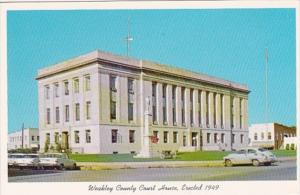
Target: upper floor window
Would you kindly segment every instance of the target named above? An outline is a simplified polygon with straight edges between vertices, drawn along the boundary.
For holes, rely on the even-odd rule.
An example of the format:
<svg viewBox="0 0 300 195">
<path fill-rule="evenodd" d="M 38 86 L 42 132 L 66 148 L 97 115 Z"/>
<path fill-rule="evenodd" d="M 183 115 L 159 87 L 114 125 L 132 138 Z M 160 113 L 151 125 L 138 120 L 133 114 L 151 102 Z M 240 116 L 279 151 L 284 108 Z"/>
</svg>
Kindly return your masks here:
<svg viewBox="0 0 300 195">
<path fill-rule="evenodd" d="M 65 122 L 69 122 L 69 105 L 65 105 Z"/>
<path fill-rule="evenodd" d="M 271 132 L 268 132 L 268 140 L 271 140 L 272 138 Z"/>
<path fill-rule="evenodd" d="M 182 121 L 182 125 L 185 125 L 185 89 L 183 86 L 181 89 L 181 107 Z"/>
<path fill-rule="evenodd" d="M 221 121 L 221 128 L 224 128 L 224 121 L 223 116 L 224 118 L 224 112 L 223 114 L 224 110 L 223 108 L 224 102 L 224 96 L 222 93 L 220 96 L 221 102 L 220 103 L 220 107 L 221 119 L 220 117 Z"/>
<path fill-rule="evenodd" d="M 51 120 L 50 112 L 50 108 L 48 108 L 46 110 L 47 112 L 46 116 L 46 120 L 47 124 L 50 124 Z"/>
<path fill-rule="evenodd" d="M 193 96 L 194 90 L 192 89 L 190 89 L 190 122 L 192 126 L 194 122 L 194 110 L 193 112 L 194 108 Z"/>
<path fill-rule="evenodd" d="M 75 78 L 74 77 L 73 82 L 74 93 L 79 93 L 79 78 Z"/>
<path fill-rule="evenodd" d="M 49 85 L 46 85 L 44 89 L 45 89 L 45 95 L 46 99 L 49 99 L 50 97 L 50 89 Z"/>
<path fill-rule="evenodd" d="M 240 98 L 239 106 L 240 114 L 240 121 L 239 119 L 240 123 L 240 130 L 243 126 L 243 100 L 244 99 Z"/>
<path fill-rule="evenodd" d="M 65 95 L 69 95 L 69 83 L 66 79 L 66 81 L 64 81 L 64 93 Z"/>
<path fill-rule="evenodd" d="M 130 78 L 128 78 L 128 93 L 133 94 L 134 94 L 134 80 Z"/>
<path fill-rule="evenodd" d="M 116 80 L 117 82 L 117 77 L 113 75 L 111 75 L 110 78 L 110 90 L 113 91 L 117 91 Z"/>
<path fill-rule="evenodd" d="M 59 83 L 55 83 L 54 85 L 54 89 L 55 97 L 59 97 Z"/>
<path fill-rule="evenodd" d="M 167 86 L 167 84 L 163 84 L 162 87 L 162 91 L 163 95 L 162 93 L 163 99 L 163 123 L 166 124 L 167 122 L 167 115 L 166 100 Z"/>
<path fill-rule="evenodd" d="M 78 121 L 80 120 L 80 105 L 81 104 L 77 103 L 75 105 L 75 120 Z"/>
<path fill-rule="evenodd" d="M 56 107 L 55 111 L 56 109 L 56 123 L 59 123 L 60 121 L 59 107 Z"/>
<path fill-rule="evenodd" d="M 173 85 L 172 88 L 172 108 L 173 122 L 174 126 L 176 123 L 176 86 Z"/>
<path fill-rule="evenodd" d="M 91 107 L 91 103 L 92 102 L 88 101 L 86 103 L 86 119 L 90 119 L 91 117 L 91 112 L 90 114 Z"/>
<path fill-rule="evenodd" d="M 258 137 L 257 133 L 254 133 L 254 140 L 257 140 L 258 138 Z"/>
<path fill-rule="evenodd" d="M 84 77 L 85 87 L 85 91 L 89 91 L 90 89 L 90 75 L 85 75 Z"/>
<path fill-rule="evenodd" d="M 156 92 L 157 88 L 157 84 L 156 82 L 152 82 L 152 111 L 153 119 L 153 123 L 156 123 L 157 121 L 157 110 L 156 103 L 157 99 Z"/>
</svg>

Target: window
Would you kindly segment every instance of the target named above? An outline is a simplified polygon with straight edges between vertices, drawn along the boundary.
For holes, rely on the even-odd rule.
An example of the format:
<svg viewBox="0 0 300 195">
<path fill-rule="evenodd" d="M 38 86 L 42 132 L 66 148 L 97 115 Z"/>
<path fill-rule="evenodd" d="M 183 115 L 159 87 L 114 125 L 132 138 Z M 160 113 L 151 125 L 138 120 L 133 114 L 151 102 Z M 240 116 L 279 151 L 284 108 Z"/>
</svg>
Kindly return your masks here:
<svg viewBox="0 0 300 195">
<path fill-rule="evenodd" d="M 210 133 L 207 133 L 207 143 L 210 143 Z"/>
<path fill-rule="evenodd" d="M 46 120 L 47 124 L 50 124 L 51 123 L 50 114 L 50 108 L 45 109 L 47 110 L 47 116 Z"/>
<path fill-rule="evenodd" d="M 128 106 L 128 119 L 129 121 L 133 121 L 133 105 L 134 107 L 133 103 L 130 103 L 129 101 Z"/>
<path fill-rule="evenodd" d="M 167 122 L 167 115 L 166 100 L 167 86 L 167 84 L 163 84 L 162 87 L 162 92 L 163 104 L 162 108 L 163 106 L 163 123 L 166 124 Z"/>
<path fill-rule="evenodd" d="M 57 132 L 55 132 L 54 136 L 54 140 L 56 144 L 59 142 L 59 133 Z"/>
<path fill-rule="evenodd" d="M 177 143 L 178 137 L 178 132 L 173 132 L 173 143 Z"/>
<path fill-rule="evenodd" d="M 59 84 L 57 83 L 54 84 L 54 89 L 55 97 L 59 97 Z"/>
<path fill-rule="evenodd" d="M 32 136 L 31 139 L 31 141 L 34 141 L 34 136 Z"/>
<path fill-rule="evenodd" d="M 232 136 L 232 138 L 231 142 L 234 143 L 235 143 L 235 134 L 232 134 L 231 138 Z"/>
<path fill-rule="evenodd" d="M 153 136 L 157 138 L 158 138 L 158 131 L 153 131 Z"/>
<path fill-rule="evenodd" d="M 117 93 L 116 84 L 116 76 L 110 75 L 110 116 L 111 120 L 117 119 L 116 118 L 116 91 Z"/>
<path fill-rule="evenodd" d="M 59 123 L 60 121 L 59 108 L 60 107 L 56 107 L 55 111 L 56 109 L 56 123 Z"/>
<path fill-rule="evenodd" d="M 210 124 L 209 117 L 209 110 L 210 112 L 209 105 L 209 92 L 207 92 L 206 95 L 206 124 L 209 128 L 209 122 Z"/>
<path fill-rule="evenodd" d="M 183 145 L 185 148 L 186 144 L 186 135 L 183 135 Z"/>
<path fill-rule="evenodd" d="M 80 143 L 79 131 L 75 131 L 74 133 L 75 143 Z"/>
<path fill-rule="evenodd" d="M 230 110 L 230 114 L 231 128 L 234 128 L 234 98 L 235 97 L 231 96 L 230 101 L 230 105 L 231 109 Z"/>
<path fill-rule="evenodd" d="M 117 143 L 117 138 L 118 130 L 114 129 L 112 130 L 111 131 L 111 136 L 112 134 L 111 140 L 112 138 L 111 142 L 113 143 Z"/>
<path fill-rule="evenodd" d="M 39 141 L 39 136 L 37 136 L 37 141 Z"/>
<path fill-rule="evenodd" d="M 215 92 L 214 94 L 213 92 L 213 122 L 215 129 L 216 127 L 216 97 L 217 97 Z"/>
<path fill-rule="evenodd" d="M 133 130 L 129 130 L 129 143 L 134 143 L 135 141 L 135 131 Z"/>
<path fill-rule="evenodd" d="M 217 133 L 214 133 L 214 143 L 217 143 L 218 139 L 218 137 Z"/>
<path fill-rule="evenodd" d="M 89 91 L 90 89 L 90 75 L 86 75 L 84 76 L 85 86 L 85 91 Z"/>
<path fill-rule="evenodd" d="M 199 126 L 201 126 L 202 122 L 202 116 L 201 113 L 202 115 L 201 111 L 202 107 L 201 106 L 202 100 L 201 102 L 202 92 L 203 91 L 199 90 L 198 99 L 198 115 L 199 119 L 198 117 L 199 122 Z"/>
<path fill-rule="evenodd" d="M 221 135 L 221 143 L 225 143 L 225 134 L 223 132 Z"/>
<path fill-rule="evenodd" d="M 181 89 L 181 108 L 182 112 L 181 110 L 182 118 L 182 125 L 185 126 L 185 89 L 183 86 Z"/>
<path fill-rule="evenodd" d="M 50 133 L 46 133 L 46 142 L 50 143 Z"/>
<path fill-rule="evenodd" d="M 199 135 L 195 132 L 192 132 L 192 146 L 195 147 L 197 146 L 197 135 Z"/>
<path fill-rule="evenodd" d="M 91 143 L 91 131 L 90 130 L 86 130 L 85 133 L 86 137 L 85 135 L 86 139 L 86 143 Z"/>
<path fill-rule="evenodd" d="M 164 131 L 163 134 L 164 143 L 168 143 L 168 131 Z"/>
<path fill-rule="evenodd" d="M 271 140 L 272 139 L 271 132 L 268 132 L 268 140 Z"/>
<path fill-rule="evenodd" d="M 78 121 L 80 120 L 80 105 L 81 104 L 77 103 L 75 105 L 75 120 Z"/>
<path fill-rule="evenodd" d="M 254 135 L 254 140 L 257 140 L 258 138 L 258 136 L 256 132 Z"/>
<path fill-rule="evenodd" d="M 73 89 L 74 87 L 73 91 L 74 89 L 74 93 L 79 93 L 79 78 L 74 78 L 73 81 Z"/>
<path fill-rule="evenodd" d="M 240 143 L 243 143 L 244 141 L 244 135 L 242 133 L 240 136 Z"/>
<path fill-rule="evenodd" d="M 220 103 L 220 107 L 221 111 L 220 109 L 221 117 L 221 128 L 224 128 L 224 121 L 223 116 L 224 118 L 224 112 L 223 114 L 224 110 L 223 108 L 224 102 L 224 96 L 222 93 L 220 97 L 221 101 Z"/>
<path fill-rule="evenodd" d="M 172 86 L 172 111 L 173 121 L 173 125 L 177 124 L 176 123 L 176 86 Z"/>
<path fill-rule="evenodd" d="M 194 90 L 192 89 L 190 89 L 190 122 L 192 126 L 194 122 L 193 107 L 194 107 L 193 100 L 193 94 Z"/>
<path fill-rule="evenodd" d="M 46 99 L 49 99 L 50 97 L 50 89 L 49 85 L 46 85 L 44 89 L 45 89 L 45 95 Z"/>
<path fill-rule="evenodd" d="M 154 82 L 152 84 L 152 109 L 153 119 L 153 123 L 157 123 L 157 110 L 156 103 L 157 99 L 156 92 L 157 88 L 157 84 L 158 83 Z"/>
<path fill-rule="evenodd" d="M 133 94 L 134 94 L 134 80 L 130 78 L 128 78 L 128 93 Z"/>
<path fill-rule="evenodd" d="M 261 136 L 261 140 L 264 140 L 264 133 L 262 131 Z"/>
<path fill-rule="evenodd" d="M 86 103 L 86 118 L 88 121 L 91 117 L 90 111 L 91 107 L 91 103 L 92 102 L 88 101 Z"/>
<path fill-rule="evenodd" d="M 66 79 L 66 81 L 64 81 L 64 93 L 65 95 L 69 95 L 69 83 Z"/>
<path fill-rule="evenodd" d="M 65 105 L 65 122 L 69 122 L 69 105 Z"/>
</svg>

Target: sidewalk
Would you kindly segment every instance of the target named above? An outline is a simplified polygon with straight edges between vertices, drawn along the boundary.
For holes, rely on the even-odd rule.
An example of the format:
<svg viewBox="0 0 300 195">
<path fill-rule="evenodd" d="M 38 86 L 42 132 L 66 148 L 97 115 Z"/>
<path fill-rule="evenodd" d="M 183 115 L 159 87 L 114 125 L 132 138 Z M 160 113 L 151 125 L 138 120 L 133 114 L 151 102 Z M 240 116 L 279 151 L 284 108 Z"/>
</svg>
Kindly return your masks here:
<svg viewBox="0 0 300 195">
<path fill-rule="evenodd" d="M 77 164 L 80 168 L 82 170 L 102 170 L 121 169 L 126 169 L 147 168 L 170 168 L 191 167 L 223 167 L 224 165 L 224 161 L 222 160 L 218 160 L 214 161 L 165 161 L 143 162 L 92 162 L 78 162 Z M 294 160 L 296 160 L 296 157 L 281 157 L 277 159 L 280 162 Z"/>
</svg>

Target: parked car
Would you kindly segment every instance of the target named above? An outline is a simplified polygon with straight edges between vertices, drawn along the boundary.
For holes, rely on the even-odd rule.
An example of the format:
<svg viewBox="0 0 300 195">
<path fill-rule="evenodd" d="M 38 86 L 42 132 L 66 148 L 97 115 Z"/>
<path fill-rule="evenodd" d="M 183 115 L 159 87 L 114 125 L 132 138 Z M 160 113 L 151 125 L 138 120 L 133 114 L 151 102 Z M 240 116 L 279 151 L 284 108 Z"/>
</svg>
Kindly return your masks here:
<svg viewBox="0 0 300 195">
<path fill-rule="evenodd" d="M 22 169 L 27 168 L 36 169 L 40 168 L 39 163 L 39 158 L 38 154 L 23 154 L 20 153 L 16 154 L 9 154 L 8 157 L 8 166 L 9 168 L 13 167 Z"/>
<path fill-rule="evenodd" d="M 258 166 L 263 164 L 266 165 L 270 165 L 275 162 L 277 161 L 277 159 L 275 155 L 271 152 L 263 148 L 255 147 L 250 147 L 248 148 L 242 149 L 228 155 L 223 158 L 225 163 L 225 166 L 230 166 L 238 164 L 253 164 L 254 166 Z"/>
<path fill-rule="evenodd" d="M 69 159 L 68 155 L 64 153 L 47 153 L 43 154 L 40 154 L 40 166 L 41 166 L 45 169 L 49 168 L 56 169 L 64 170 L 65 169 L 75 169 L 77 168 L 76 163 L 76 161 Z"/>
</svg>

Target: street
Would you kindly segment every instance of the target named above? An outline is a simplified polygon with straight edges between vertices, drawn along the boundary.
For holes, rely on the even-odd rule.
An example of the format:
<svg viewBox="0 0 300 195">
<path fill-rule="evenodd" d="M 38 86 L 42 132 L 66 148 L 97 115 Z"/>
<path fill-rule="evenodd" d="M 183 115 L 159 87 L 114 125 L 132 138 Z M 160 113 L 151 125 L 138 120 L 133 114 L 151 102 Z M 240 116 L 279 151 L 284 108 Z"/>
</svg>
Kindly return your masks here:
<svg viewBox="0 0 300 195">
<path fill-rule="evenodd" d="M 289 161 L 275 163 L 271 166 L 261 166 L 257 167 L 249 166 L 219 167 L 201 167 L 197 168 L 193 167 L 177 168 L 164 168 L 118 169 L 110 170 L 88 171 L 82 171 L 78 170 L 70 171 L 46 170 L 48 171 L 38 170 L 27 170 L 27 172 L 23 170 L 22 176 L 12 176 L 17 174 L 9 174 L 11 175 L 8 179 L 9 182 L 73 182 L 96 181 L 220 181 L 253 180 L 296 180 L 296 160 Z"/>
</svg>

